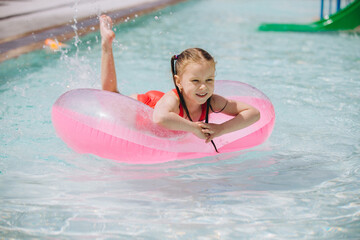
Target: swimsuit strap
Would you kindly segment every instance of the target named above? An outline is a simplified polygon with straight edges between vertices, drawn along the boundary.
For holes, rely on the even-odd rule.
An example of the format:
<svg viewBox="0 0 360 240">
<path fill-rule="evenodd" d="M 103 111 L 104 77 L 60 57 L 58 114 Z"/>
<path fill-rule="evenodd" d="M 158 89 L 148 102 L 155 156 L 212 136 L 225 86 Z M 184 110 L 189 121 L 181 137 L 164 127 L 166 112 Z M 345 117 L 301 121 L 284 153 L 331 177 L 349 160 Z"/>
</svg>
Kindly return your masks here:
<svg viewBox="0 0 360 240">
<path fill-rule="evenodd" d="M 179 109 L 179 115 L 180 117 L 184 117 L 184 110 L 181 103 L 180 102 Z"/>
<path fill-rule="evenodd" d="M 205 103 L 201 105 L 202 111 L 199 121 L 201 121 L 205 120 L 206 117 L 207 103 Z"/>
<path fill-rule="evenodd" d="M 184 110 L 180 102 L 179 109 L 179 115 L 180 117 L 184 117 Z M 179 97 L 178 93 L 176 89 L 172 89 L 172 91 L 177 95 L 175 96 Z"/>
<path fill-rule="evenodd" d="M 206 116 L 207 103 L 205 103 L 201 105 L 202 112 L 200 117 L 199 120 L 200 121 L 201 121 L 205 120 Z M 182 105 L 180 102 L 179 109 L 179 115 L 180 117 L 184 117 L 184 110 Z M 175 96 L 179 97 L 178 93 L 176 89 L 172 89 L 172 91 L 177 95 Z"/>
</svg>

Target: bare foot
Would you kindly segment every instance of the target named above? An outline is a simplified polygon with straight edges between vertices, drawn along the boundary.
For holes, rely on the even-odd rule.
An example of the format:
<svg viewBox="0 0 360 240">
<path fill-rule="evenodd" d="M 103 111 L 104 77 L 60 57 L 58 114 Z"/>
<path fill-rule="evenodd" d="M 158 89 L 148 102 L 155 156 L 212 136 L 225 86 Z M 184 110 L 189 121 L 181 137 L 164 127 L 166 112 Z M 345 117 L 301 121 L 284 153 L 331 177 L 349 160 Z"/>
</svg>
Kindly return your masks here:
<svg viewBox="0 0 360 240">
<path fill-rule="evenodd" d="M 115 38 L 115 34 L 112 30 L 112 25 L 113 25 L 112 21 L 110 17 L 105 15 L 103 15 L 99 17 L 100 23 L 100 31 L 102 42 L 103 49 L 104 48 L 111 48 L 113 39 Z"/>
</svg>

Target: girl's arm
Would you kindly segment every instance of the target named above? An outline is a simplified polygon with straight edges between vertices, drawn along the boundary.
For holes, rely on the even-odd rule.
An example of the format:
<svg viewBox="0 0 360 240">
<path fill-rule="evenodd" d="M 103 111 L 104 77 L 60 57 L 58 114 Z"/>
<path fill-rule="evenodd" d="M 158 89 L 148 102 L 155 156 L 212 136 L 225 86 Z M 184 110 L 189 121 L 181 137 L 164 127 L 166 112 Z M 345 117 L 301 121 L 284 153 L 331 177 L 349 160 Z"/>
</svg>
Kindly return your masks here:
<svg viewBox="0 0 360 240">
<path fill-rule="evenodd" d="M 105 15 L 102 15 L 99 20 L 100 20 L 100 26 L 101 40 L 102 38 L 101 45 L 102 49 L 101 64 L 101 79 L 102 89 L 113 92 L 118 92 L 117 87 L 117 83 L 115 67 L 112 46 L 112 42 L 115 37 L 115 33 L 112 30 L 112 23 L 111 18 Z"/>
<path fill-rule="evenodd" d="M 179 100 L 171 90 L 163 96 L 156 105 L 153 114 L 153 119 L 154 123 L 158 124 L 166 128 L 171 130 L 192 132 L 194 134 L 198 137 L 202 139 L 206 139 L 207 138 L 206 134 L 201 131 L 205 127 L 205 123 L 199 122 L 192 122 L 179 116 Z"/>
<path fill-rule="evenodd" d="M 227 101 L 227 106 L 223 109 L 222 113 L 233 116 L 235 117 L 221 124 L 207 124 L 207 127 L 203 129 L 203 132 L 210 134 L 206 141 L 207 143 L 214 138 L 222 135 L 228 133 L 242 129 L 247 127 L 258 121 L 260 118 L 260 112 L 255 108 L 245 103 L 233 100 L 229 100 L 223 97 L 213 94 L 211 102 L 212 106 L 215 111 L 220 111 L 225 105 Z"/>
</svg>

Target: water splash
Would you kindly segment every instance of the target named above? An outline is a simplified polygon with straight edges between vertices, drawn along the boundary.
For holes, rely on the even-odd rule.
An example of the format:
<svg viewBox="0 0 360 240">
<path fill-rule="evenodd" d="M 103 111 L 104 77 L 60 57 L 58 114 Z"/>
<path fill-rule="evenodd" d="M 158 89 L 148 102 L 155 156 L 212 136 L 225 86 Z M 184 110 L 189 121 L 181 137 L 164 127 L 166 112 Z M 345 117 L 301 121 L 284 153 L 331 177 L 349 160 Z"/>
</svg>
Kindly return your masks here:
<svg viewBox="0 0 360 240">
<path fill-rule="evenodd" d="M 82 42 L 79 37 L 78 30 L 79 30 L 77 25 L 78 21 L 77 22 L 78 6 L 78 1 L 75 1 L 73 8 L 74 10 L 74 18 L 73 16 L 74 24 L 70 26 L 73 28 L 75 34 L 74 39 L 74 45 L 76 48 L 76 56 L 78 56 L 79 50 L 79 44 L 82 43 Z"/>
</svg>

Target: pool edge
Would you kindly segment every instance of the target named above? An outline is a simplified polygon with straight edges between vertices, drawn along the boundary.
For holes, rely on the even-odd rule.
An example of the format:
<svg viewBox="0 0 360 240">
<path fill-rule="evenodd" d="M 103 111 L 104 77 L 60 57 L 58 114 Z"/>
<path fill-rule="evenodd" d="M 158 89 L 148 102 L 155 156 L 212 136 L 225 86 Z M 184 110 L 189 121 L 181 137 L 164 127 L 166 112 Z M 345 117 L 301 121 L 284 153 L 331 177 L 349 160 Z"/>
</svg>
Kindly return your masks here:
<svg viewBox="0 0 360 240">
<path fill-rule="evenodd" d="M 33 51 L 43 48 L 45 38 L 55 38 L 59 41 L 68 41 L 76 35 L 72 26 L 76 23 L 72 22 L 64 24 L 57 25 L 26 33 L 21 34 L 3 39 L 0 42 L 0 63 Z M 178 3 L 186 1 L 187 0 L 159 0 L 154 2 L 147 2 L 139 4 L 135 6 L 127 7 L 107 12 L 105 13 L 112 17 L 114 24 L 122 23 L 125 19 L 146 14 Z M 80 37 L 99 30 L 99 23 L 96 15 L 90 15 L 90 16 L 83 18 L 77 20 L 76 26 L 79 26 L 77 32 Z"/>
</svg>

